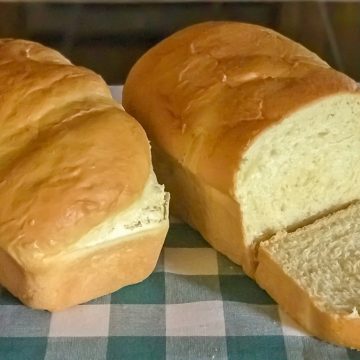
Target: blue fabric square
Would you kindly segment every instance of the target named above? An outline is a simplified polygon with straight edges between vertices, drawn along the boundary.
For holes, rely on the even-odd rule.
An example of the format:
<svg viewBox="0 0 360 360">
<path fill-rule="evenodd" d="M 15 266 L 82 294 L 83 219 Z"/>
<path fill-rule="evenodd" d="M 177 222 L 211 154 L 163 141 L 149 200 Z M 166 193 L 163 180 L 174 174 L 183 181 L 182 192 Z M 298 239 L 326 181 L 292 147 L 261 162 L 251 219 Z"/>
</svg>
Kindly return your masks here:
<svg viewBox="0 0 360 360">
<path fill-rule="evenodd" d="M 347 349 L 347 353 L 349 360 L 360 360 L 360 352 L 356 350 Z"/>
<path fill-rule="evenodd" d="M 284 343 L 282 336 L 238 336 L 234 337 L 227 337 L 227 342 L 228 360 L 287 360 L 287 356 Z"/>
<path fill-rule="evenodd" d="M 203 238 L 199 232 L 193 229 L 187 224 L 182 223 L 180 224 L 171 224 L 169 231 L 167 235 L 165 243 L 165 247 L 195 248 L 210 247 L 210 246 Z"/>
<path fill-rule="evenodd" d="M 0 360 L 38 360 L 44 359 L 47 343 L 47 337 L 6 337 L 4 338 L 0 338 Z"/>
<path fill-rule="evenodd" d="M 271 297 L 262 289 L 251 279 L 245 275 L 220 275 L 219 278 L 221 291 L 223 300 L 233 301 L 237 301 L 252 304 L 275 304 Z"/>
<path fill-rule="evenodd" d="M 154 272 L 146 279 L 143 282 L 125 287 L 117 291 L 111 295 L 111 303 L 114 304 L 165 304 L 165 277 L 164 273 L 160 272 Z"/>
<path fill-rule="evenodd" d="M 109 360 L 166 360 L 166 337 L 109 337 L 108 342 L 107 356 L 106 359 Z"/>
<path fill-rule="evenodd" d="M 0 286 L 0 305 L 21 305 L 22 303 L 20 301 L 4 288 Z"/>
</svg>

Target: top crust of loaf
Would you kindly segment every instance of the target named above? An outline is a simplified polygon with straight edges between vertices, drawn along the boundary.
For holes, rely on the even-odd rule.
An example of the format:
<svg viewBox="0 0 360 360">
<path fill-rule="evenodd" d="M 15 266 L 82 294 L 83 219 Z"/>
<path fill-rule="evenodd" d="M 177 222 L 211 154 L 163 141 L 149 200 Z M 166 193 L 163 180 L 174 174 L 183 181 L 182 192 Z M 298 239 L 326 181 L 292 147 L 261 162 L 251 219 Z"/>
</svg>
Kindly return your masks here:
<svg viewBox="0 0 360 360">
<path fill-rule="evenodd" d="M 210 22 L 189 27 L 176 33 L 163 41 L 146 53 L 131 70 L 124 89 L 124 108 L 139 120 L 152 140 L 183 165 L 210 185 L 225 193 L 234 196 L 235 178 L 242 156 L 258 134 L 303 106 L 327 96 L 339 93 L 351 93 L 359 90 L 357 84 L 346 76 L 332 69 L 316 55 L 295 42 L 271 30 L 255 25 L 231 22 Z"/>
<path fill-rule="evenodd" d="M 151 170 L 150 150 L 146 134 L 139 124 L 113 100 L 104 81 L 93 72 L 73 65 L 57 52 L 32 42 L 13 40 L 0 40 L 0 195 L 0 247 L 11 254 L 18 262 L 29 264 L 33 260 L 38 261 L 56 253 L 61 252 L 107 218 L 126 209 L 140 197 L 149 178 Z"/>
</svg>

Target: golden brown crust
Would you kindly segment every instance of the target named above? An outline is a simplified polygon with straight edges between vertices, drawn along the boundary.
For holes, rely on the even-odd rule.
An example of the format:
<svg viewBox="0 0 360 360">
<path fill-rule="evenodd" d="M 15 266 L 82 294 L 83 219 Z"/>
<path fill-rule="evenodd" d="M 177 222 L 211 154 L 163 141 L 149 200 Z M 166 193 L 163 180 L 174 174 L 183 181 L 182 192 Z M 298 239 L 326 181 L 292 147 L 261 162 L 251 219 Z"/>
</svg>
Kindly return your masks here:
<svg viewBox="0 0 360 360">
<path fill-rule="evenodd" d="M 260 246 L 258 254 L 258 266 L 255 274 L 255 278 L 259 285 L 268 292 L 271 297 L 281 306 L 281 308 L 300 324 L 310 333 L 319 338 L 336 344 L 353 348 L 360 350 L 360 317 L 352 317 L 348 315 L 343 315 L 331 313 L 321 309 L 311 297 L 307 291 L 294 281 L 272 258 L 266 249 Z"/>
<path fill-rule="evenodd" d="M 57 52 L 32 42 L 6 39 L 0 41 L 0 198 L 0 283 L 29 306 L 51 310 L 57 310 L 86 301 L 143 279 L 153 270 L 166 234 L 168 223 L 166 219 L 152 230 L 127 236 L 119 240 L 101 243 L 83 250 L 74 251 L 76 243 L 93 228 L 125 210 L 141 197 L 151 174 L 151 161 L 149 144 L 143 128 L 113 100 L 106 84 L 99 76 L 89 70 L 75 66 Z"/>
<path fill-rule="evenodd" d="M 0 229 L 0 245 L 8 250 L 19 261 L 24 262 L 26 255 L 37 261 L 47 256 L 62 251 L 110 215 L 125 209 L 141 195 L 144 182 L 149 175 L 149 159 L 142 145 L 142 132 L 133 120 L 121 115 L 122 111 L 114 107 L 94 108 L 93 104 L 91 112 L 83 108 L 83 113 L 76 120 L 40 135 L 12 165 L 4 171 L 3 180 L 0 184 L 0 192 L 3 205 L 0 210 L 0 218 L 2 222 Z"/>
<path fill-rule="evenodd" d="M 189 224 L 197 229 L 202 235 L 214 248 L 227 256 L 236 263 L 242 265 L 244 270 L 248 275 L 253 277 L 255 268 L 253 250 L 246 246 L 242 238 L 243 232 L 240 209 L 237 202 L 229 196 L 208 185 L 185 168 L 181 166 L 178 162 L 153 144 L 152 149 L 154 166 L 160 183 L 166 183 L 166 189 L 170 192 L 171 196 L 170 208 L 173 215 L 180 217 Z"/>
<path fill-rule="evenodd" d="M 168 228 L 168 222 L 164 223 L 153 230 L 137 234 L 122 240 L 113 240 L 108 244 L 90 249 L 79 250 L 71 254 L 61 255 L 50 257 L 39 265 L 35 272 L 25 270 L 15 262 L 10 255 L 0 249 L 0 282 L 26 305 L 38 309 L 45 309 L 51 311 L 57 311 L 95 298 L 115 291 L 127 285 L 142 281 L 153 271 L 159 256 Z"/>
<path fill-rule="evenodd" d="M 17 39 L 5 38 L 0 40 L 0 65 L 13 63 L 14 59 L 26 61 L 30 60 L 37 61 L 43 63 L 71 64 L 69 60 L 55 50 L 34 42 L 21 39 Z"/>
<path fill-rule="evenodd" d="M 77 102 L 88 101 L 93 104 L 99 97 L 101 101 L 112 101 L 109 89 L 101 77 L 87 69 L 75 66 L 54 50 L 48 49 L 38 44 L 21 40 L 0 41 L 0 94 L 1 98 L 0 107 L 0 124 L 1 128 L 0 139 L 0 155 L 1 161 L 0 170 L 13 160 L 20 150 L 36 137 L 39 132 L 58 123 L 66 121 L 66 116 L 70 116 L 70 105 L 76 105 Z"/>
<path fill-rule="evenodd" d="M 234 187 L 234 179 L 242 154 L 258 134 L 301 106 L 335 93 L 357 91 L 357 84 L 345 75 L 335 71 L 309 50 L 271 30 L 259 26 L 232 22 L 210 22 L 189 27 L 176 33 L 163 41 L 146 53 L 131 70 L 124 89 L 124 108 L 139 120 L 152 140 L 185 167 L 208 184 L 225 193 L 233 195 Z"/>
<path fill-rule="evenodd" d="M 38 44 L 25 41 L 0 41 L 0 92 L 1 96 L 0 109 L 0 158 L 2 164 L 0 168 L 0 195 L 2 206 L 0 210 L 0 247 L 10 252 L 19 263 L 39 259 L 61 251 L 109 216 L 126 208 L 140 196 L 150 173 L 150 152 L 146 135 L 141 127 L 115 103 L 102 79 L 90 71 L 72 65 L 59 54 Z"/>
</svg>

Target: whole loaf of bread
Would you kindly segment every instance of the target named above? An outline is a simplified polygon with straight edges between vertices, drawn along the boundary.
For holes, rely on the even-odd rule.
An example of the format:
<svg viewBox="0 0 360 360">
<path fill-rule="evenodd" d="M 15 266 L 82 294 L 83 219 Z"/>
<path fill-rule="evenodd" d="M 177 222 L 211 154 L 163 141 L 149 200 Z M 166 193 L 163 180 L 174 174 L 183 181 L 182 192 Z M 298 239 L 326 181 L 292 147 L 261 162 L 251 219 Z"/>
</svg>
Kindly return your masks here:
<svg viewBox="0 0 360 360">
<path fill-rule="evenodd" d="M 145 278 L 154 268 L 168 227 L 167 210 L 167 196 L 153 174 L 148 140 L 142 127 L 114 101 L 107 86 L 100 76 L 87 69 L 75 66 L 57 52 L 32 42 L 6 39 L 0 42 L 0 283 L 29 306 L 51 310 L 57 310 L 89 300 Z"/>
</svg>

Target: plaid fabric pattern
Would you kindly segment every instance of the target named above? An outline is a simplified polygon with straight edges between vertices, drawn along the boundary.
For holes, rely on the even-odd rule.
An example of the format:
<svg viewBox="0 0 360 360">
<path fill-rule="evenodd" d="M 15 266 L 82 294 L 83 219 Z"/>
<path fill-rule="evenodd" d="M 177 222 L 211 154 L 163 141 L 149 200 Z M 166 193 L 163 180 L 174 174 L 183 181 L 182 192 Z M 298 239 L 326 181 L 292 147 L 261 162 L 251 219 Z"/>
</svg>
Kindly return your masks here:
<svg viewBox="0 0 360 360">
<path fill-rule="evenodd" d="M 22 305 L 4 289 L 0 289 L 0 360 L 53 360 L 82 359 L 91 360 L 202 359 L 252 360 L 311 359 L 317 360 L 326 359 L 360 359 L 360 353 L 325 343 L 308 336 L 282 312 L 269 296 L 244 274 L 240 268 L 212 249 L 198 233 L 183 223 L 172 223 L 156 269 L 150 277 L 140 284 L 129 286 L 109 295 L 59 313 L 31 310 Z"/>
<path fill-rule="evenodd" d="M 205 359 L 248 360 L 303 360 L 360 360 L 360 352 L 331 345 L 308 336 L 285 314 L 278 307 L 269 296 L 244 274 L 240 268 L 212 249 L 197 232 L 184 224 L 173 221 L 155 271 L 142 283 L 124 288 L 114 293 L 60 313 L 51 314 L 47 312 L 28 309 L 6 291 L 0 287 L 0 360 L 163 360 L 201 360 Z M 114 97 L 121 101 L 122 86 L 110 87 Z"/>
</svg>

